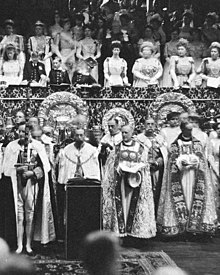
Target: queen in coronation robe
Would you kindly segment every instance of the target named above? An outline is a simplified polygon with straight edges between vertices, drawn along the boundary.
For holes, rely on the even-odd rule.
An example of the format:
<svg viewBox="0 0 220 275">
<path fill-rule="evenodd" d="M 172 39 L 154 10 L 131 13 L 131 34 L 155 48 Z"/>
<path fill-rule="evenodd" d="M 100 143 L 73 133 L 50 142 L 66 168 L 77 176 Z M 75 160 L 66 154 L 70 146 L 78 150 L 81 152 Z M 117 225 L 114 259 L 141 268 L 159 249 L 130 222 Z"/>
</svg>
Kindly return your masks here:
<svg viewBox="0 0 220 275">
<path fill-rule="evenodd" d="M 163 235 L 172 236 L 186 232 L 197 233 L 204 233 L 213 234 L 215 233 L 217 217 L 215 207 L 214 193 L 213 186 L 211 181 L 209 168 L 202 144 L 199 140 L 192 136 L 192 124 L 188 122 L 181 122 L 181 129 L 182 132 L 178 137 L 171 145 L 168 158 L 168 163 L 165 171 L 159 204 L 157 220 L 159 230 Z"/>
<path fill-rule="evenodd" d="M 156 226 L 154 214 L 154 207 L 153 196 L 149 166 L 147 159 L 148 156 L 146 148 L 137 141 L 130 139 L 125 141 L 124 136 L 124 131 L 129 131 L 131 130 L 130 126 L 124 126 L 122 129 L 123 141 L 116 146 L 109 156 L 106 163 L 106 168 L 102 183 L 103 185 L 103 230 L 114 232 L 121 237 L 130 236 L 140 238 L 150 238 L 156 236 Z"/>
</svg>

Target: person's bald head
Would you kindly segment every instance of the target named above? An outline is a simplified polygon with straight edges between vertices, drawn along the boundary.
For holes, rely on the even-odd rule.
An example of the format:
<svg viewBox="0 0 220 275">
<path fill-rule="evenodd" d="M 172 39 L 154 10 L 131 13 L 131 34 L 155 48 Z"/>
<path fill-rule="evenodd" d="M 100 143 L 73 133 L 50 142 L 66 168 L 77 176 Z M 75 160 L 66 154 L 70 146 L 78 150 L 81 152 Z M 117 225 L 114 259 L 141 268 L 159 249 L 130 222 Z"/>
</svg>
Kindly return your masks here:
<svg viewBox="0 0 220 275">
<path fill-rule="evenodd" d="M 124 126 L 123 126 L 121 131 L 122 133 L 122 135 L 123 141 L 128 142 L 132 139 L 133 131 L 133 127 L 130 125 L 126 125 Z"/>
<path fill-rule="evenodd" d="M 123 130 L 129 131 L 133 133 L 133 127 L 129 124 L 127 124 L 123 126 L 122 129 Z"/>
</svg>

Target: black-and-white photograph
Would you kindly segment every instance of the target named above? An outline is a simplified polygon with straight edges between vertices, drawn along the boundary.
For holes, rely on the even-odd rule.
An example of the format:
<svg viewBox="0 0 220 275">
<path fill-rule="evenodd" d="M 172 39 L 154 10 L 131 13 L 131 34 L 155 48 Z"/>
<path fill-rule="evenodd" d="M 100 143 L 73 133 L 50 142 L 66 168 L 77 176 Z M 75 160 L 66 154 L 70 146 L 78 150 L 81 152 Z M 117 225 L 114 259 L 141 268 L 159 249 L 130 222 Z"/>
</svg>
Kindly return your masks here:
<svg viewBox="0 0 220 275">
<path fill-rule="evenodd" d="M 220 17 L 220 0 L 0 0 L 0 275 L 70 274 L 101 275 L 220 275 Z"/>
</svg>

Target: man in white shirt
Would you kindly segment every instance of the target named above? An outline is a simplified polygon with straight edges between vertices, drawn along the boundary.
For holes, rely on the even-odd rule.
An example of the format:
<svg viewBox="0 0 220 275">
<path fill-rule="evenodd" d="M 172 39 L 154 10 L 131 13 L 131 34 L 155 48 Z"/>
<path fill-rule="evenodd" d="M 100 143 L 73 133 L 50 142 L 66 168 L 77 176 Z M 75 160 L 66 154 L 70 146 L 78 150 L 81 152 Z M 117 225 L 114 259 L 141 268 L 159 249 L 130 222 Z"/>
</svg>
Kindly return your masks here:
<svg viewBox="0 0 220 275">
<path fill-rule="evenodd" d="M 108 144 L 113 147 L 118 144 L 122 141 L 122 136 L 118 119 L 117 118 L 113 118 L 108 121 L 108 125 L 109 133 L 108 133 L 102 138 L 101 143 L 102 144 Z"/>
<path fill-rule="evenodd" d="M 101 140 L 99 147 L 100 157 L 102 165 L 103 166 L 104 166 L 107 158 L 111 150 L 113 150 L 117 144 L 118 145 L 122 140 L 122 136 L 119 122 L 117 118 L 112 118 L 108 121 L 108 125 L 109 133 L 106 134 Z"/>
<path fill-rule="evenodd" d="M 84 129 L 76 129 L 75 134 L 75 142 L 72 143 L 66 146 L 60 154 L 58 183 L 62 184 L 66 184 L 70 178 L 80 178 L 100 180 L 100 171 L 98 159 L 98 150 L 94 147 L 85 141 L 85 133 Z"/>
<path fill-rule="evenodd" d="M 181 115 L 177 112 L 171 112 L 167 114 L 167 121 L 169 125 L 170 126 L 161 129 L 160 134 L 165 140 L 167 144 L 168 150 L 170 146 L 178 136 L 181 132 L 179 125 L 179 115 Z"/>
</svg>

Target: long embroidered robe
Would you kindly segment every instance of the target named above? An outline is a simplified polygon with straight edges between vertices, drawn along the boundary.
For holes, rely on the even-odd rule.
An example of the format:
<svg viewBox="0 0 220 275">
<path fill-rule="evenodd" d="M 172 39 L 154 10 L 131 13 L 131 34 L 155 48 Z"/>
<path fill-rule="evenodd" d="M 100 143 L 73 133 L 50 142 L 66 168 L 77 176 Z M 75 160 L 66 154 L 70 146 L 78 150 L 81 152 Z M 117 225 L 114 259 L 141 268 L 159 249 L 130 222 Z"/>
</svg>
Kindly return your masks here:
<svg viewBox="0 0 220 275">
<path fill-rule="evenodd" d="M 115 150 L 110 153 L 106 163 L 106 168 L 102 184 L 103 186 L 103 229 L 107 231 L 115 232 L 119 237 L 130 236 L 141 238 L 150 238 L 156 235 L 156 226 L 154 214 L 154 206 L 150 172 L 147 160 L 147 150 L 138 141 L 133 141 L 132 146 L 127 146 L 123 145 L 123 142 L 116 146 Z M 140 175 L 140 185 L 135 188 L 131 188 L 128 184 L 126 177 L 127 173 L 123 174 L 119 172 L 119 164 L 125 162 L 127 167 L 134 165 L 142 165 L 138 172 Z M 132 175 L 136 177 L 137 173 Z"/>
<path fill-rule="evenodd" d="M 144 133 L 140 133 L 142 134 L 137 135 L 137 140 L 147 148 L 149 152 L 148 155 L 148 160 L 151 161 L 156 161 L 158 164 L 158 169 L 156 170 L 150 170 L 151 174 L 152 185 L 154 197 L 155 209 L 155 214 L 157 214 L 157 212 L 159 200 L 161 189 L 163 175 L 165 163 L 167 162 L 167 145 L 163 137 L 159 134 L 154 133 L 156 134 L 155 135 L 151 137 L 147 137 Z"/>
<path fill-rule="evenodd" d="M 190 154 L 198 158 L 198 164 L 194 169 L 194 171 L 190 168 L 188 172 L 180 169 L 179 158 L 182 154 L 185 158 L 184 147 L 184 142 L 178 142 L 182 140 L 181 135 L 171 144 L 168 160 L 168 162 L 163 180 L 158 212 L 157 221 L 159 230 L 162 234 L 171 236 L 186 232 L 201 233 L 208 233 L 212 234 L 215 233 L 217 216 L 216 215 L 213 186 L 211 181 L 210 174 L 202 143 L 194 137 L 192 138 L 190 146 Z M 191 189 L 192 195 L 189 194 L 189 189 Z"/>
</svg>

